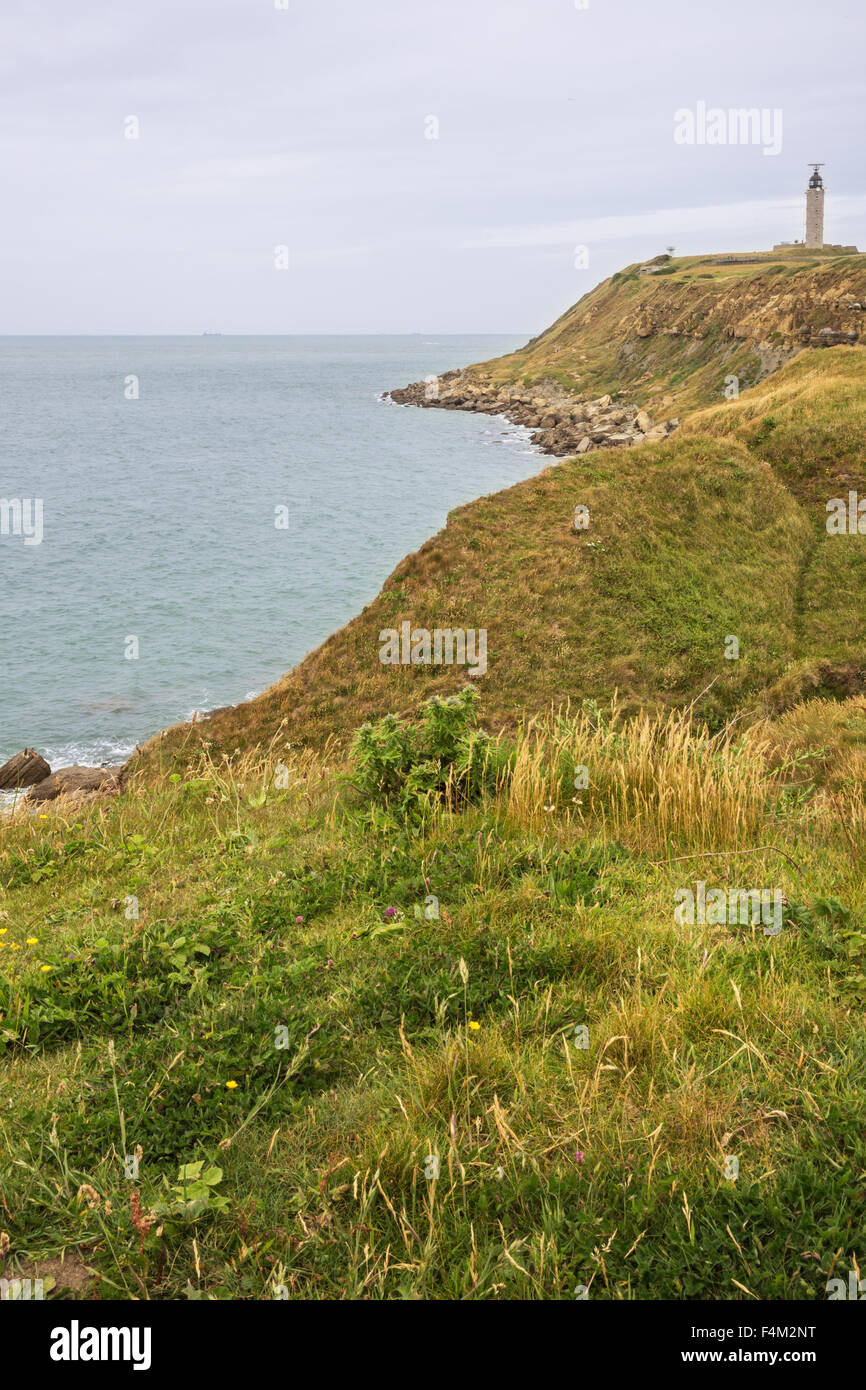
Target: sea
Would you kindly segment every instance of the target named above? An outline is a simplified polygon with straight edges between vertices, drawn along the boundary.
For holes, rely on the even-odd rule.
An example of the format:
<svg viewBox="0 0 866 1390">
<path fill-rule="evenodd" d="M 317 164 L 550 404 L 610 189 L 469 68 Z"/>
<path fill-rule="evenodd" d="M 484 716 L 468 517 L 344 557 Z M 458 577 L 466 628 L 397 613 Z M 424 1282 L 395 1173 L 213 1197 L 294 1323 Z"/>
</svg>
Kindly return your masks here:
<svg viewBox="0 0 866 1390">
<path fill-rule="evenodd" d="M 386 399 L 390 388 L 515 350 L 526 336 L 211 336 L 190 337 L 0 337 L 0 762 L 30 746 L 56 766 L 118 764 L 154 732 L 199 712 L 253 698 L 373 599 L 396 564 L 444 525 L 449 509 L 528 477 L 550 463 L 533 448 L 526 430 L 489 416 L 397 406 Z"/>
</svg>

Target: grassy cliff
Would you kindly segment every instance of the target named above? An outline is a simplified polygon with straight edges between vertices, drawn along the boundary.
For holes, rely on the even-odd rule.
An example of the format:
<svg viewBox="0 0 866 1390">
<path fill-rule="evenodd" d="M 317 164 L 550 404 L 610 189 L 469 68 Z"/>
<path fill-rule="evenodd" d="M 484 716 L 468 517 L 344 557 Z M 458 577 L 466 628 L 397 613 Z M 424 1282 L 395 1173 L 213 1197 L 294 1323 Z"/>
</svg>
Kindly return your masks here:
<svg viewBox="0 0 866 1390">
<path fill-rule="evenodd" d="M 643 275 L 639 264 L 631 265 L 596 287 L 522 350 L 471 369 L 477 376 L 501 383 L 553 379 L 567 390 L 595 395 L 620 392 L 633 396 L 653 414 L 677 404 L 679 411 L 720 398 L 727 374 L 739 376 L 741 389 L 751 387 L 808 345 L 818 345 L 822 330 L 859 334 L 863 329 L 866 301 L 866 256 L 811 255 L 657 258 Z"/>
<path fill-rule="evenodd" d="M 862 448 L 866 394 L 866 349 L 858 345 L 806 351 L 740 397 L 690 413 L 670 439 L 636 449 L 604 450 L 548 468 L 526 482 L 453 511 L 444 530 L 399 564 L 371 605 L 260 697 L 195 725 L 181 726 L 150 742 L 133 766 L 168 768 L 205 742 L 225 752 L 266 743 L 282 730 L 296 743 L 344 742 L 363 720 L 392 710 L 407 711 L 431 694 L 454 692 L 466 679 L 465 667 L 381 664 L 379 633 L 408 621 L 414 628 L 486 628 L 489 668 L 481 680 L 489 725 L 514 727 L 522 717 L 583 699 L 605 699 L 617 689 L 626 709 L 691 705 L 715 727 L 732 715 L 778 707 L 780 681 L 794 700 L 800 691 L 860 690 L 866 659 L 866 632 L 862 604 L 866 541 L 861 535 L 828 536 L 826 501 L 866 486 Z M 588 529 L 574 530 L 577 506 L 589 508 Z M 732 635 L 739 641 L 739 657 L 726 656 Z"/>
</svg>

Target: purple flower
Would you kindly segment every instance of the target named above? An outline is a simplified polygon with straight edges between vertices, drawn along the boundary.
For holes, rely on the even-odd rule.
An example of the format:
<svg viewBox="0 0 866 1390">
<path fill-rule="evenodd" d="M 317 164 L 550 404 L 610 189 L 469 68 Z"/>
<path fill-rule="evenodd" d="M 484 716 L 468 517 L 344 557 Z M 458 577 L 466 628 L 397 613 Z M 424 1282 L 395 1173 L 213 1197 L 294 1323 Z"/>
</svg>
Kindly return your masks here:
<svg viewBox="0 0 866 1390">
<path fill-rule="evenodd" d="M 301 924 L 305 921 L 304 917 L 299 915 L 295 919 L 296 924 Z"/>
<path fill-rule="evenodd" d="M 575 1156 L 576 1162 L 581 1165 L 585 1160 L 585 1152 L 581 1150 L 577 1150 Z"/>
<path fill-rule="evenodd" d="M 398 915 L 398 908 L 390 906 L 385 909 L 384 914 L 384 919 L 392 919 Z"/>
</svg>

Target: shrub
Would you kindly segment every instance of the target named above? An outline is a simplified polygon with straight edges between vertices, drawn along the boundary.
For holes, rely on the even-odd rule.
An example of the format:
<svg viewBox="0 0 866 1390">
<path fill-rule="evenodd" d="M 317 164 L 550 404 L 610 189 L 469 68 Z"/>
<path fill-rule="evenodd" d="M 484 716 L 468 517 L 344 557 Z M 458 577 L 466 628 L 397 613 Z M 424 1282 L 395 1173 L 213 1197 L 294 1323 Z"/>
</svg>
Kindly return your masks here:
<svg viewBox="0 0 866 1390">
<path fill-rule="evenodd" d="M 356 733 L 351 749 L 357 765 L 352 784 L 372 805 L 398 811 L 409 818 L 420 819 L 432 803 L 443 802 L 454 808 L 479 800 L 485 792 L 494 788 L 509 764 L 507 751 L 476 726 L 479 695 L 475 687 L 468 686 L 457 695 L 446 698 L 434 697 L 426 702 L 416 723 L 398 720 L 392 713 L 373 723 L 368 722 Z"/>
</svg>

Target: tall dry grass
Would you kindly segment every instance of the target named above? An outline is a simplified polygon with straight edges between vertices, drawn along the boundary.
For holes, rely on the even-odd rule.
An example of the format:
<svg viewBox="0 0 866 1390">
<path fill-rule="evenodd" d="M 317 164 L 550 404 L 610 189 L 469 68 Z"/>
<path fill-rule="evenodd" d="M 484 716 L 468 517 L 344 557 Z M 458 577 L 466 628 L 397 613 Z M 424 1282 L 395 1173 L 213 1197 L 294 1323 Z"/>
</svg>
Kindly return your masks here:
<svg viewBox="0 0 866 1390">
<path fill-rule="evenodd" d="M 687 711 L 621 718 L 614 703 L 608 717 L 596 718 L 586 712 L 531 723 L 518 735 L 512 774 L 502 794 L 507 815 L 519 823 L 538 828 L 555 806 L 608 838 L 625 840 L 638 852 L 651 852 L 681 840 L 699 849 L 753 842 L 765 826 L 768 800 L 772 790 L 763 740 L 714 735 L 704 726 L 694 724 Z M 586 767 L 588 787 L 574 786 L 581 767 Z"/>
</svg>

